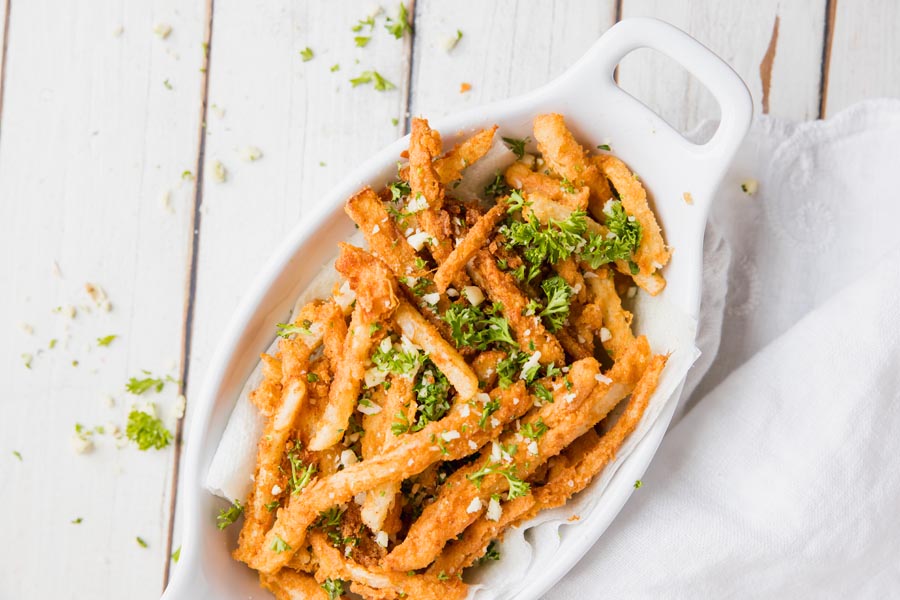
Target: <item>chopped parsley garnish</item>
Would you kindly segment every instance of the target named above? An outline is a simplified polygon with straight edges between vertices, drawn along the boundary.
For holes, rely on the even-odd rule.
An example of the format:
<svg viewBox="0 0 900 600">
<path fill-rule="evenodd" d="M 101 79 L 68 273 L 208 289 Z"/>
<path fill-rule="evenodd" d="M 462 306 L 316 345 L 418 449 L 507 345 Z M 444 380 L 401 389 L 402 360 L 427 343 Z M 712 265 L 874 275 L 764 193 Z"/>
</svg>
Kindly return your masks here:
<svg viewBox="0 0 900 600">
<path fill-rule="evenodd" d="M 390 337 L 385 337 L 376 349 L 372 356 L 372 361 L 379 370 L 385 373 L 392 373 L 400 375 L 405 375 L 416 371 L 422 364 L 424 359 L 422 353 L 415 347 L 405 344 L 394 346 Z"/>
<path fill-rule="evenodd" d="M 614 200 L 608 202 L 604 209 L 606 217 L 606 226 L 609 230 L 609 235 L 605 236 L 593 234 L 589 236 L 587 245 L 580 252 L 581 258 L 589 263 L 591 268 L 595 269 L 602 265 L 620 260 L 629 260 L 639 245 L 642 237 L 642 226 L 637 220 L 627 214 L 620 201 Z M 632 268 L 632 274 L 636 274 L 636 270 Z"/>
<path fill-rule="evenodd" d="M 271 550 L 279 554 L 283 552 L 292 550 L 291 546 L 277 534 L 273 537 L 275 538 L 271 546 Z"/>
<path fill-rule="evenodd" d="M 371 39 L 371 36 L 354 36 L 355 45 L 358 47 L 364 47 L 368 44 Z"/>
<path fill-rule="evenodd" d="M 169 90 L 173 90 L 173 86 L 172 85 L 169 81 L 168 79 L 165 79 L 163 83 L 164 87 Z"/>
<path fill-rule="evenodd" d="M 527 203 L 519 190 L 513 190 L 510 194 L 506 201 L 506 202 L 509 207 L 507 211 L 508 213 L 512 213 L 517 210 L 521 210 L 525 205 L 530 205 L 530 203 Z"/>
<path fill-rule="evenodd" d="M 345 582 L 339 579 L 335 579 L 327 578 L 321 585 L 322 589 L 328 594 L 329 600 L 336 600 L 344 594 L 345 590 L 344 586 Z"/>
<path fill-rule="evenodd" d="M 78 517 L 69 522 L 72 524 L 80 524 L 83 522 L 83 518 L 82 517 Z"/>
<path fill-rule="evenodd" d="M 536 441 L 540 439 L 549 429 L 547 425 L 543 421 L 540 417 L 535 423 L 528 423 L 522 426 L 519 431 L 526 438 Z"/>
<path fill-rule="evenodd" d="M 397 126 L 399 122 L 400 121 L 396 118 L 391 118 L 391 122 L 393 126 Z"/>
<path fill-rule="evenodd" d="M 515 466 L 511 464 L 504 468 L 501 464 L 492 462 L 487 464 L 480 469 L 466 476 L 480 489 L 483 478 L 490 474 L 499 474 L 506 478 L 508 485 L 507 500 L 511 500 L 526 495 L 530 490 L 530 485 L 517 476 Z"/>
<path fill-rule="evenodd" d="M 635 481 L 634 486 L 635 489 L 638 489 L 642 487 L 642 479 L 641 481 L 640 479 Z"/>
<path fill-rule="evenodd" d="M 240 517 L 243 512 L 244 508 L 239 500 L 234 500 L 233 504 L 229 507 L 219 511 L 216 521 L 217 529 L 223 530 L 235 522 Z"/>
<path fill-rule="evenodd" d="M 500 554 L 496 540 L 493 540 L 488 544 L 487 549 L 484 555 L 477 560 L 475 564 L 479 565 L 483 564 L 488 561 L 498 561 L 500 558 Z"/>
<path fill-rule="evenodd" d="M 172 433 L 167 430 L 160 419 L 154 415 L 139 409 L 133 409 L 129 414 L 126 429 L 126 437 L 137 444 L 138 448 L 143 451 L 152 447 L 159 450 L 168 446 L 172 439 Z"/>
<path fill-rule="evenodd" d="M 118 336 L 113 334 L 98 338 L 97 337 L 97 342 L 98 346 L 105 347 L 109 346 Z"/>
<path fill-rule="evenodd" d="M 145 540 L 138 536 L 139 537 L 135 537 L 137 544 L 143 548 L 148 548 L 148 544 Z"/>
<path fill-rule="evenodd" d="M 300 51 L 303 62 L 307 62 L 313 59 L 314 55 L 313 51 L 308 47 L 307 47 Z"/>
<path fill-rule="evenodd" d="M 441 419 L 450 409 L 449 393 L 451 387 L 449 381 L 444 375 L 430 360 L 425 360 L 422 371 L 413 387 L 417 408 L 417 414 L 416 423 L 410 427 L 412 431 L 419 431 L 429 423 Z"/>
<path fill-rule="evenodd" d="M 402 198 L 407 196 L 412 192 L 408 182 L 402 180 L 398 180 L 389 184 L 388 187 L 390 189 L 393 201 L 398 201 Z"/>
<path fill-rule="evenodd" d="M 325 529 L 337 527 L 341 525 L 344 510 L 337 506 L 335 506 L 321 513 L 320 514 L 315 524 L 318 527 Z"/>
<path fill-rule="evenodd" d="M 357 21 L 359 22 L 350 29 L 354 32 L 360 32 L 364 26 L 368 26 L 370 31 L 374 29 L 375 22 L 374 17 L 370 15 L 365 19 Z"/>
<path fill-rule="evenodd" d="M 606 144 L 602 144 L 597 146 L 598 149 L 606 151 L 610 151 L 611 150 L 610 145 Z"/>
<path fill-rule="evenodd" d="M 438 581 L 445 581 L 449 580 L 449 576 L 447 575 L 445 571 L 442 570 L 437 576 Z"/>
<path fill-rule="evenodd" d="M 172 554 L 171 557 L 172 561 L 177 564 L 180 559 L 181 547 L 180 545 Z"/>
<path fill-rule="evenodd" d="M 554 401 L 552 393 L 540 382 L 536 382 L 533 387 L 535 395 L 544 403 L 553 403 Z"/>
<path fill-rule="evenodd" d="M 380 323 L 374 322 L 369 325 L 369 336 L 371 337 L 377 332 L 382 329 L 382 325 Z"/>
<path fill-rule="evenodd" d="M 318 382 L 320 379 L 318 375 L 315 373 L 311 372 L 306 375 L 307 382 L 312 383 Z"/>
<path fill-rule="evenodd" d="M 408 11 L 404 3 L 400 3 L 398 10 L 398 14 L 396 18 L 387 17 L 385 25 L 386 30 L 397 39 L 401 39 L 406 32 L 412 32 L 412 27 L 409 21 Z"/>
<path fill-rule="evenodd" d="M 569 301 L 572 295 L 572 289 L 565 281 L 562 277 L 555 276 L 546 279 L 541 283 L 541 287 L 547 298 L 546 304 L 539 314 L 544 320 L 551 332 L 556 332 L 561 328 L 568 318 L 569 314 Z"/>
<path fill-rule="evenodd" d="M 481 429 L 485 429 L 489 417 L 500 408 L 500 402 L 498 398 L 493 398 L 484 404 L 478 425 Z"/>
<path fill-rule="evenodd" d="M 340 65 L 337 63 L 330 67 L 330 71 L 332 72 L 336 72 L 340 70 Z"/>
<path fill-rule="evenodd" d="M 386 79 L 376 71 L 365 71 L 356 77 L 349 80 L 353 87 L 374 82 L 374 89 L 378 91 L 387 91 L 397 88 L 394 84 Z"/>
<path fill-rule="evenodd" d="M 166 382 L 175 383 L 179 382 L 170 376 L 163 378 L 157 378 L 153 377 L 150 371 L 142 370 L 143 373 L 148 376 L 142 379 L 131 377 L 126 385 L 126 390 L 131 393 L 137 395 L 141 395 L 153 389 L 156 393 L 161 392 Z"/>
<path fill-rule="evenodd" d="M 193 173 L 189 170 L 184 170 L 181 176 L 182 180 L 186 180 L 191 181 L 195 178 L 194 177 Z"/>
<path fill-rule="evenodd" d="M 584 244 L 584 234 L 587 228 L 584 211 L 574 211 L 564 220 L 559 221 L 550 219 L 545 227 L 534 217 L 526 221 L 510 221 L 499 228 L 499 232 L 507 239 L 506 245 L 508 249 L 522 248 L 522 257 L 530 265 L 524 280 L 530 281 L 539 275 L 544 263 L 554 264 L 578 251 Z"/>
<path fill-rule="evenodd" d="M 484 189 L 484 193 L 486 197 L 491 198 L 503 197 L 510 193 L 511 189 L 506 182 L 504 176 L 498 171 L 496 171 L 494 179 Z"/>
<path fill-rule="evenodd" d="M 308 485 L 314 474 L 318 471 L 315 464 L 305 465 L 299 455 L 299 445 L 298 445 L 288 452 L 287 457 L 290 464 L 291 472 L 289 477 L 288 484 L 292 494 L 297 494 Z"/>
<path fill-rule="evenodd" d="M 310 327 L 312 326 L 312 321 L 305 319 L 299 325 L 295 323 L 278 323 L 276 326 L 278 331 L 277 332 L 278 337 L 287 338 L 292 335 L 300 334 L 305 335 L 311 335 Z"/>
<path fill-rule="evenodd" d="M 21 463 L 23 460 L 22 454 L 19 451 L 15 450 L 11 452 Z"/>
<path fill-rule="evenodd" d="M 479 307 L 473 306 L 467 306 L 458 303 L 451 305 L 441 317 L 451 328 L 451 336 L 458 348 L 468 346 L 484 350 L 492 344 L 507 344 L 516 348 L 516 342 L 509 328 L 509 323 L 502 315 L 502 306 L 496 302 L 484 310 Z"/>
<path fill-rule="evenodd" d="M 522 139 L 503 137 L 502 139 L 509 149 L 520 159 L 524 157 L 525 151 L 525 147 L 530 141 L 529 136 Z"/>
</svg>

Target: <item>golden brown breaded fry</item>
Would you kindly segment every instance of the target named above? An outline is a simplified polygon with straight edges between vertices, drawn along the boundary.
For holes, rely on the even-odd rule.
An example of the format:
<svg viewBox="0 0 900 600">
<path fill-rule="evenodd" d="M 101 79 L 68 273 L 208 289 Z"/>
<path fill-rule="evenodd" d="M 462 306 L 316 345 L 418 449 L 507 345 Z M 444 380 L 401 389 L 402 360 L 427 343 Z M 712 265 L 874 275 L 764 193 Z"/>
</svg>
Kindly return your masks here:
<svg viewBox="0 0 900 600">
<path fill-rule="evenodd" d="M 574 337 L 567 327 L 557 331 L 555 335 L 567 353 L 575 359 L 578 360 L 593 356 L 593 347 L 592 340 L 584 337 L 580 338 Z"/>
<path fill-rule="evenodd" d="M 590 292 L 591 304 L 597 307 L 602 315 L 602 327 L 609 332 L 608 337 L 602 329 L 593 331 L 599 338 L 604 347 L 613 358 L 617 358 L 620 352 L 632 344 L 634 337 L 631 330 L 632 314 L 623 308 L 621 300 L 616 292 L 613 274 L 611 270 L 605 267 L 601 267 L 593 272 L 596 277 L 589 277 L 585 280 Z M 585 308 L 581 315 L 594 313 Z"/>
<path fill-rule="evenodd" d="M 463 271 L 466 265 L 478 250 L 485 246 L 495 227 L 506 216 L 506 207 L 502 204 L 497 204 L 479 219 L 462 240 L 452 251 L 447 258 L 439 267 L 434 278 L 435 285 L 440 293 L 444 293 L 457 274 Z"/>
<path fill-rule="evenodd" d="M 469 273 L 473 280 L 487 295 L 494 302 L 499 302 L 503 307 L 503 313 L 521 348 L 530 349 L 533 343 L 535 351 L 540 352 L 540 364 L 545 365 L 551 363 L 562 364 L 564 360 L 563 350 L 558 341 L 544 326 L 539 317 L 524 314 L 529 298 L 520 290 L 513 277 L 498 268 L 492 255 L 486 250 L 481 250 L 475 254 L 469 264 Z"/>
<path fill-rule="evenodd" d="M 497 366 L 500 361 L 507 357 L 507 353 L 499 350 L 490 350 L 479 353 L 472 361 L 472 369 L 475 373 L 480 383 L 480 387 L 484 389 L 492 389 L 496 384 L 497 376 Z"/>
<path fill-rule="evenodd" d="M 366 366 L 373 348 L 374 339 L 369 331 L 372 326 L 389 317 L 399 304 L 397 282 L 386 265 L 371 254 L 347 244 L 341 244 L 341 253 L 336 263 L 336 269 L 349 280 L 351 287 L 357 294 L 357 302 L 352 315 L 345 348 L 336 369 L 328 401 L 319 423 L 319 429 L 309 441 L 309 450 L 321 451 L 338 442 L 347 428 L 348 420 L 354 409 Z"/>
<path fill-rule="evenodd" d="M 506 491 L 509 486 L 506 477 L 498 471 L 512 469 L 522 481 L 539 465 L 558 453 L 571 441 L 593 426 L 593 422 L 584 422 L 581 418 L 591 414 L 581 407 L 587 404 L 589 410 L 591 393 L 598 384 L 595 377 L 600 371 L 596 360 L 590 358 L 574 363 L 566 377 L 558 377 L 548 386 L 555 400 L 533 411 L 523 419 L 522 425 L 542 423 L 549 429 L 532 445 L 517 432 L 505 433 L 498 442 L 502 448 L 515 446 L 516 450 L 507 457 L 500 458 L 495 447 L 485 447 L 478 459 L 451 474 L 441 488 L 434 502 L 425 507 L 421 515 L 411 526 L 404 541 L 395 547 L 384 561 L 390 569 L 401 571 L 424 568 L 436 558 L 447 541 L 464 531 L 485 510 L 492 495 Z M 471 480 L 475 473 L 496 467 L 481 478 L 478 484 Z M 571 383 L 571 392 L 567 388 L 566 379 Z"/>
<path fill-rule="evenodd" d="M 494 134 L 499 126 L 495 126 L 481 130 L 453 148 L 441 157 L 434 161 L 434 168 L 442 184 L 446 185 L 461 178 L 463 170 L 484 156 L 491 149 Z"/>
<path fill-rule="evenodd" d="M 386 599 L 407 598 L 419 600 L 462 600 L 466 596 L 467 587 L 463 582 L 456 578 L 443 581 L 435 575 L 424 575 L 393 572 L 376 567 L 365 567 L 347 558 L 337 549 L 331 546 L 326 536 L 320 532 L 314 532 L 309 535 L 313 549 L 319 560 L 319 568 L 316 574 L 317 580 L 334 579 L 350 580 L 355 583 L 350 587 L 352 591 L 368 599 Z"/>
<path fill-rule="evenodd" d="M 563 116 L 553 113 L 536 116 L 533 126 L 536 141 L 545 161 L 551 169 L 577 186 L 587 185 L 591 190 L 589 205 L 590 212 L 600 219 L 603 204 L 611 197 L 609 185 L 595 164 L 590 160 L 586 151 L 576 140 L 566 126 Z"/>
<path fill-rule="evenodd" d="M 635 281 L 644 289 L 653 295 L 660 293 L 666 281 L 656 272 L 667 264 L 671 254 L 663 239 L 660 227 L 653 212 L 649 206 L 646 191 L 638 179 L 622 161 L 611 155 L 598 155 L 593 159 L 618 192 L 623 207 L 628 214 L 633 216 L 642 225 L 642 236 L 633 258 L 640 270 L 639 274 L 642 278 L 635 277 Z"/>
<path fill-rule="evenodd" d="M 272 575 L 260 573 L 260 581 L 263 587 L 272 592 L 277 600 L 329 600 L 329 596 L 316 580 L 312 576 L 287 569 L 283 569 Z"/>
<path fill-rule="evenodd" d="M 286 487 L 286 479 L 280 468 L 285 451 L 285 447 L 294 431 L 296 421 L 304 406 L 307 396 L 307 388 L 302 378 L 293 378 L 284 386 L 278 411 L 267 422 L 258 446 L 254 485 L 247 502 L 244 513 L 244 521 L 239 538 L 238 546 L 233 555 L 239 560 L 246 560 L 254 554 L 262 541 L 265 534 L 274 520 L 272 512 L 265 506 L 280 496 L 272 491 Z"/>
<path fill-rule="evenodd" d="M 519 382 L 505 390 L 494 390 L 491 395 L 498 400 L 500 407 L 493 415 L 497 424 L 492 420 L 488 429 L 479 428 L 479 414 L 464 403 L 456 403 L 442 419 L 430 423 L 418 432 L 404 436 L 400 445 L 373 458 L 350 466 L 328 477 L 320 478 L 304 488 L 300 494 L 292 495 L 287 507 L 278 510 L 276 521 L 256 555 L 240 558 L 253 568 L 268 573 L 275 572 L 290 560 L 294 548 L 300 548 L 305 540 L 307 527 L 314 522 L 319 513 L 337 504 L 348 502 L 355 494 L 373 489 L 393 481 L 401 481 L 421 472 L 434 462 L 456 460 L 472 453 L 470 441 L 478 447 L 497 435 L 509 421 L 522 415 L 529 407 L 523 383 Z M 452 431 L 460 432 L 460 437 L 448 440 L 441 436 L 442 444 L 434 442 L 438 437 Z M 281 539 L 288 548 L 279 553 L 274 549 L 282 545 L 276 541 Z"/>
<path fill-rule="evenodd" d="M 395 322 L 403 334 L 416 345 L 422 348 L 428 353 L 429 357 L 454 387 L 462 400 L 466 401 L 473 397 L 478 391 L 478 379 L 474 373 L 457 350 L 441 336 L 415 308 L 405 301 L 401 301 L 394 315 Z"/>
<path fill-rule="evenodd" d="M 520 162 L 515 162 L 505 171 L 505 177 L 507 184 L 516 189 L 520 189 L 527 193 L 539 193 L 573 210 L 587 210 L 590 194 L 590 188 L 586 186 L 575 188 L 574 192 L 569 192 L 563 182 L 549 175 L 533 171 L 526 165 Z"/>
<path fill-rule="evenodd" d="M 281 360 L 263 352 L 260 356 L 262 364 L 263 379 L 258 387 L 250 392 L 249 398 L 263 416 L 270 417 L 275 413 L 280 402 L 282 386 L 281 381 Z"/>
<path fill-rule="evenodd" d="M 451 252 L 452 246 L 449 216 L 443 211 L 444 190 L 439 177 L 434 168 L 433 161 L 441 152 L 439 136 L 435 139 L 436 132 L 431 130 L 426 119 L 412 118 L 409 151 L 409 180 L 412 197 L 422 195 L 429 206 L 418 214 L 419 224 L 433 239 L 428 248 L 437 263 L 442 263 Z"/>
</svg>

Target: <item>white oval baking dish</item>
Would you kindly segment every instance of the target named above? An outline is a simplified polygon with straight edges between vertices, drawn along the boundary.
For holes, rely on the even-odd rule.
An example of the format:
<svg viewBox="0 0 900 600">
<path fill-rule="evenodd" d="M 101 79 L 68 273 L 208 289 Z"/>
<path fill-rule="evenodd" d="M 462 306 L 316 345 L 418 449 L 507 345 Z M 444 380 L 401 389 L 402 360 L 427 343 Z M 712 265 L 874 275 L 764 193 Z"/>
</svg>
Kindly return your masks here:
<svg viewBox="0 0 900 600">
<path fill-rule="evenodd" d="M 694 39 L 670 25 L 654 19 L 639 18 L 622 21 L 605 33 L 579 61 L 553 82 L 528 94 L 467 111 L 431 123 L 452 144 L 462 134 L 497 122 L 504 136 L 523 137 L 530 134 L 533 117 L 542 112 L 561 112 L 577 137 L 585 142 L 611 140 L 614 152 L 641 176 L 654 201 L 667 241 L 676 250 L 665 272 L 668 283 L 662 297 L 693 318 L 699 309 L 703 234 L 707 214 L 720 179 L 749 127 L 753 108 L 747 87 L 729 66 Z M 260 354 L 272 343 L 273 325 L 288 316 L 296 298 L 325 264 L 336 257 L 336 244 L 354 234 L 354 225 L 343 213 L 343 202 L 363 185 L 384 183 L 395 176 L 397 156 L 408 146 L 408 137 L 395 141 L 356 169 L 318 203 L 314 214 L 301 220 L 277 250 L 249 290 L 223 336 L 212 361 L 200 394 L 193 399 L 196 405 L 187 441 L 181 490 L 182 552 L 163 600 L 181 600 L 271 598 L 259 585 L 257 575 L 230 557 L 236 532 L 219 532 L 214 517 L 223 503 L 203 488 L 203 480 L 232 409 Z M 632 50 L 647 47 L 673 58 L 708 88 L 721 107 L 721 121 L 712 139 L 699 146 L 686 140 L 657 115 L 616 85 L 613 75 L 617 63 Z M 670 421 L 681 389 L 680 384 L 648 432 L 619 467 L 590 517 L 562 538 L 550 564 L 543 564 L 516 598 L 539 598 L 585 554 L 619 512 L 651 460 Z M 694 198 L 692 206 L 682 199 L 686 191 Z"/>
</svg>

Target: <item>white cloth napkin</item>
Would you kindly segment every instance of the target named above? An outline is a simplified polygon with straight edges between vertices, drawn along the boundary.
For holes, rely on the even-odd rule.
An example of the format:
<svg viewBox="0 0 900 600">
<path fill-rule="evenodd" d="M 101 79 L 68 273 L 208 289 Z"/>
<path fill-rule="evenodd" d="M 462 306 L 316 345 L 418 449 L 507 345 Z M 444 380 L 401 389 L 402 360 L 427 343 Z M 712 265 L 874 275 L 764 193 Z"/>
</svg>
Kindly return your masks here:
<svg viewBox="0 0 900 600">
<path fill-rule="evenodd" d="M 862 102 L 826 121 L 795 124 L 768 117 L 758 118 L 720 192 L 707 231 L 705 284 L 698 345 L 704 353 L 688 380 L 679 414 L 638 490 L 594 548 L 545 598 L 885 598 L 900 595 L 900 217 L 900 100 Z M 758 193 L 749 197 L 739 185 L 751 178 L 759 181 Z"/>
</svg>

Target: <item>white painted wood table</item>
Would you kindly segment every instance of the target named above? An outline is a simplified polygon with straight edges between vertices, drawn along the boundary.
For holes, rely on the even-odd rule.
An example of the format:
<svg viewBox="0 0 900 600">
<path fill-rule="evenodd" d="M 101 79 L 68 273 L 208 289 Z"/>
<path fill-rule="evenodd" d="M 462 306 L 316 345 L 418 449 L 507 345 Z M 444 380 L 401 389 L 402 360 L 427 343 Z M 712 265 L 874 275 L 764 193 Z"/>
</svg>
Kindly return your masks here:
<svg viewBox="0 0 900 600">
<path fill-rule="evenodd" d="M 797 119 L 824 118 L 863 98 L 900 95 L 900 4 L 889 0 L 761 0 L 757 2 L 678 0 L 455 0 L 408 0 L 415 31 L 397 41 L 384 29 L 385 17 L 397 15 L 397 3 L 387 4 L 372 33 L 350 31 L 374 6 L 348 0 L 81 0 L 0 0 L 2 63 L 0 112 L 0 377 L 4 383 L 0 424 L 0 476 L 3 514 L 0 553 L 0 599 L 153 599 L 163 589 L 179 539 L 177 480 L 184 432 L 213 347 L 244 290 L 280 239 L 346 169 L 405 132 L 409 114 L 435 116 L 530 90 L 555 77 L 619 18 L 656 15 L 688 31 L 729 61 L 751 87 L 757 111 Z M 620 64 L 619 82 L 682 130 L 716 114 L 709 94 L 681 70 L 649 51 L 637 51 Z M 177 436 L 168 449 L 141 452 L 111 435 L 139 398 L 125 393 L 125 381 L 146 371 L 178 380 L 151 397 Z M 76 423 L 106 431 L 92 434 L 93 452 L 77 454 L 71 441 Z M 375 69 L 397 87 L 379 92 L 370 84 L 353 88 L 348 80 Z M 108 312 L 84 293 L 87 281 L 101 286 L 112 305 Z M 180 392 L 188 399 L 185 419 L 175 420 Z M 216 181 L 216 160 L 228 171 L 225 182 Z M 244 161 L 251 146 L 263 152 L 258 161 Z M 460 30 L 463 37 L 452 51 L 444 47 Z M 366 47 L 355 47 L 356 35 L 372 37 Z M 104 348 L 97 340 L 111 334 L 119 336 Z M 306 62 L 300 51 L 309 47 L 314 57 Z"/>
</svg>

